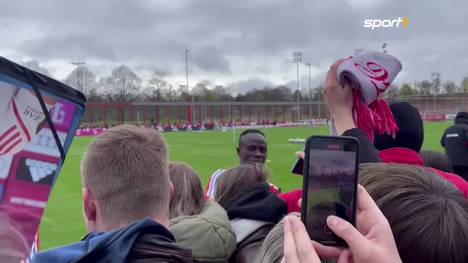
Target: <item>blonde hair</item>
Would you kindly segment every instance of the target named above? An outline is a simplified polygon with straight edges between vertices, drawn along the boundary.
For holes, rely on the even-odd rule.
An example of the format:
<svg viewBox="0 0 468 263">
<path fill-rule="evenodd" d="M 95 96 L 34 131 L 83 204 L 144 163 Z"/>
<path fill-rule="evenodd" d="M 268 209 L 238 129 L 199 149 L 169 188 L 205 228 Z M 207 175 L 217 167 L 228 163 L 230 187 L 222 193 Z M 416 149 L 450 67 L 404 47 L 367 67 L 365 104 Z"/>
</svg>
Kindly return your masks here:
<svg viewBox="0 0 468 263">
<path fill-rule="evenodd" d="M 168 215 L 170 196 L 170 182 L 168 172 L 168 150 L 164 139 L 158 131 L 130 125 L 122 125 L 110 129 L 96 138 L 90 145 L 81 163 L 82 184 L 93 192 L 100 206 L 103 221 L 108 228 L 124 225 L 147 216 L 159 216 Z"/>
<path fill-rule="evenodd" d="M 199 175 L 189 166 L 180 162 L 171 162 L 169 165 L 169 177 L 174 188 L 174 192 L 170 207 L 170 219 L 175 217 L 187 215 L 188 216 L 197 214 L 202 210 L 204 203 L 204 193 Z"/>
</svg>

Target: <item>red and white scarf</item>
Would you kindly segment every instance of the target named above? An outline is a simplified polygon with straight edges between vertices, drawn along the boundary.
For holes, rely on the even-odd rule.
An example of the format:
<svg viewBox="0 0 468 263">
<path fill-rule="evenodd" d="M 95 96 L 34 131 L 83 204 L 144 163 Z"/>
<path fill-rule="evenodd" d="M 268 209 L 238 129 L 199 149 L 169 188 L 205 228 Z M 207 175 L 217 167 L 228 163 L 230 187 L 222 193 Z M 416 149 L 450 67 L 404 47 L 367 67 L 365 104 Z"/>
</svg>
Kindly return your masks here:
<svg viewBox="0 0 468 263">
<path fill-rule="evenodd" d="M 396 58 L 386 53 L 378 52 L 365 52 L 348 58 L 344 60 L 338 65 L 337 72 L 337 78 L 342 86 L 347 82 L 352 85 L 354 99 L 353 114 L 356 126 L 364 131 L 373 142 L 374 132 L 395 136 L 395 134 L 399 129 L 387 102 L 379 96 L 388 89 L 395 78 L 402 68 L 401 62 Z"/>
</svg>

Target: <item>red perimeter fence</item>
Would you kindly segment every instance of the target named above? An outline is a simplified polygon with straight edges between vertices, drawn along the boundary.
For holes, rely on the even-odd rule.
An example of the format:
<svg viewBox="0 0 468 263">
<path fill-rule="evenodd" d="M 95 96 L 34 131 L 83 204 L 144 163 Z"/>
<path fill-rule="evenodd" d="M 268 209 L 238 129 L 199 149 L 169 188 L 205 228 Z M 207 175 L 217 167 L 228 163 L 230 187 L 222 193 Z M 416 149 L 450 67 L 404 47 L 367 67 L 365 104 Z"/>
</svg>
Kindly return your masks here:
<svg viewBox="0 0 468 263">
<path fill-rule="evenodd" d="M 143 125 L 169 125 L 217 123 L 223 125 L 229 123 L 246 124 L 264 124 L 294 122 L 310 119 L 321 118 L 329 118 L 329 112 L 324 102 L 301 102 L 299 108 L 297 102 L 197 102 L 193 103 L 189 102 L 141 102 L 119 103 L 88 103 L 84 117 L 82 121 L 83 125 L 88 127 L 97 126 L 115 125 L 125 123 L 131 123 Z M 468 93 L 460 96 L 447 98 L 435 97 L 409 97 L 389 100 L 390 102 L 399 101 L 406 101 L 418 108 L 425 120 L 445 120 L 447 115 L 455 114 L 460 111 L 468 111 Z"/>
<path fill-rule="evenodd" d="M 223 125 L 232 122 L 244 124 L 249 124 L 253 123 L 262 124 L 293 122 L 300 120 L 322 117 L 326 119 L 328 112 L 325 104 L 302 102 L 300 105 L 300 110 L 298 114 L 298 104 L 294 102 L 198 102 L 193 103 L 189 102 L 132 102 L 130 103 L 88 103 L 87 107 L 82 123 L 89 126 L 98 125 L 114 125 L 124 123 L 149 124 L 174 124 L 176 125 L 194 123 L 218 123 Z"/>
</svg>

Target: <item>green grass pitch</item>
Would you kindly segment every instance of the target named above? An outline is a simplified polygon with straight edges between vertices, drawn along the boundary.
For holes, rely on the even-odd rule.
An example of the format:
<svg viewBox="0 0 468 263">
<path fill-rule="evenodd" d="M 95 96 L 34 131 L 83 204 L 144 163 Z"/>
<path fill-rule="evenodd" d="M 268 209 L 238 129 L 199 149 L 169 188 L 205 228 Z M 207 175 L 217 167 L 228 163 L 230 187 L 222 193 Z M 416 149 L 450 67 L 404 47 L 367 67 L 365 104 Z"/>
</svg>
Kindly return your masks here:
<svg viewBox="0 0 468 263">
<path fill-rule="evenodd" d="M 41 250 L 68 244 L 79 240 L 87 233 L 82 218 L 81 191 L 81 185 L 79 168 L 81 158 L 92 138 L 75 138 L 59 177 L 53 190 L 40 227 Z M 227 168 L 235 166 L 238 162 L 235 148 L 240 130 L 236 130 L 234 137 L 232 131 L 223 132 L 219 131 L 213 131 L 194 133 L 163 133 L 170 148 L 170 159 L 184 162 L 191 165 L 200 175 L 205 186 L 211 173 L 220 168 Z M 293 152 L 303 149 L 303 145 L 288 143 L 288 138 L 306 138 L 311 135 L 328 133 L 328 127 L 319 127 L 315 128 L 283 128 L 263 129 L 269 143 L 269 152 L 267 164 L 271 172 L 270 181 L 281 187 L 283 192 L 302 187 L 302 177 L 291 175 L 290 170 L 296 159 Z M 444 130 L 451 123 L 425 123 L 425 134 L 424 149 L 443 151 L 440 145 L 440 139 Z"/>
</svg>

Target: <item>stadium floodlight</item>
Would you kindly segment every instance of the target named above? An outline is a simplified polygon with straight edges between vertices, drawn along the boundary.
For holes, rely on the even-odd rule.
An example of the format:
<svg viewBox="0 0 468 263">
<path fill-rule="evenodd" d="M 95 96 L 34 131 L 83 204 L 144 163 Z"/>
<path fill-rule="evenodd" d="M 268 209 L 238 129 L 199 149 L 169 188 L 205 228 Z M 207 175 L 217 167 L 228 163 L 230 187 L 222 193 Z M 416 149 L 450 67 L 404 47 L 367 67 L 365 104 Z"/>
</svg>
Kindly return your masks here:
<svg viewBox="0 0 468 263">
<path fill-rule="evenodd" d="M 297 102 L 298 112 L 297 110 L 298 116 L 298 121 L 300 121 L 300 115 L 301 117 L 300 110 L 300 95 L 299 78 L 299 63 L 302 62 L 302 52 L 293 52 L 293 59 L 295 64 L 296 62 L 297 70 Z"/>
<path fill-rule="evenodd" d="M 388 43 L 383 43 L 382 48 L 383 53 L 387 53 L 389 51 L 387 49 Z"/>
</svg>

